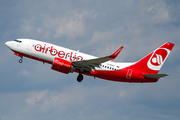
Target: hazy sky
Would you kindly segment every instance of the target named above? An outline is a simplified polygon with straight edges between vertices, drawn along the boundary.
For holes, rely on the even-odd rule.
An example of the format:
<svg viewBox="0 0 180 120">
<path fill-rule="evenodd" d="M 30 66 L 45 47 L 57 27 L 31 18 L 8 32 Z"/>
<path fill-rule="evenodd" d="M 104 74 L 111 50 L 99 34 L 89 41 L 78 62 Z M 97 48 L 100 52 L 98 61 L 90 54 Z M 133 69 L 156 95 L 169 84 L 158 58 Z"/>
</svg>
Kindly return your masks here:
<svg viewBox="0 0 180 120">
<path fill-rule="evenodd" d="M 0 120 L 155 120 L 179 120 L 180 118 L 180 41 L 180 0 L 99 0 L 22 0 L 13 0 L 15 1 L 0 0 L 0 76 Z M 140 84 L 142 83 L 131 83 L 113 82 L 92 77 L 84 76 L 84 80 L 79 84 L 76 80 L 78 73 L 72 73 L 68 75 L 51 70 L 51 65 L 25 58 L 22 64 L 18 62 L 20 58 L 7 48 L 4 43 L 18 38 L 30 38 L 48 42 L 72 49 L 77 50 L 100 57 L 111 54 L 122 45 L 125 47 L 115 61 L 128 62 L 133 62 L 140 59 L 167 41 L 175 43 L 174 48 L 159 73 L 168 73 L 170 76 L 161 79 L 156 83 Z"/>
</svg>

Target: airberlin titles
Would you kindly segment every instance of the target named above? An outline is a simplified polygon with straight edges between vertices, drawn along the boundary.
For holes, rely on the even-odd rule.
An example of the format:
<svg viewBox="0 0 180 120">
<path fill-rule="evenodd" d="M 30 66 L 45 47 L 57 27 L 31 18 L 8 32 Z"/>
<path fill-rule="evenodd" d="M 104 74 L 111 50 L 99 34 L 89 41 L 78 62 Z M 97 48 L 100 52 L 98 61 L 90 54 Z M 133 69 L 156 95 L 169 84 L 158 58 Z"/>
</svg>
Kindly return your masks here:
<svg viewBox="0 0 180 120">
<path fill-rule="evenodd" d="M 76 56 L 77 53 L 69 52 L 71 53 L 66 53 L 66 52 L 62 50 L 59 51 L 56 49 L 52 47 L 54 46 L 48 47 L 47 48 L 45 43 L 43 47 L 41 44 L 35 44 L 37 45 L 33 45 L 34 49 L 39 52 L 45 53 L 45 54 L 49 51 L 52 56 L 56 56 L 56 55 L 60 58 L 62 58 L 67 59 L 69 56 L 70 61 L 74 61 L 83 60 L 83 57 L 81 56 Z"/>
</svg>

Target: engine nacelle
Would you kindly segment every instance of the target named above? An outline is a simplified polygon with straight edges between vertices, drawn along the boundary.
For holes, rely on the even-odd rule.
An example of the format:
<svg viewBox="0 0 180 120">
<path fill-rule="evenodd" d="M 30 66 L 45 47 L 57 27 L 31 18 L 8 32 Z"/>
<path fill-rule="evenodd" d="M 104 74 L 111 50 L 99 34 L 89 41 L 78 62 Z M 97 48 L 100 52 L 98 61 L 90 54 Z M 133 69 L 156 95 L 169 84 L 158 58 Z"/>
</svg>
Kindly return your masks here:
<svg viewBox="0 0 180 120">
<path fill-rule="evenodd" d="M 72 64 L 71 62 L 58 58 L 54 58 L 54 59 L 51 69 L 53 69 L 53 70 L 67 74 L 73 69 Z"/>
</svg>

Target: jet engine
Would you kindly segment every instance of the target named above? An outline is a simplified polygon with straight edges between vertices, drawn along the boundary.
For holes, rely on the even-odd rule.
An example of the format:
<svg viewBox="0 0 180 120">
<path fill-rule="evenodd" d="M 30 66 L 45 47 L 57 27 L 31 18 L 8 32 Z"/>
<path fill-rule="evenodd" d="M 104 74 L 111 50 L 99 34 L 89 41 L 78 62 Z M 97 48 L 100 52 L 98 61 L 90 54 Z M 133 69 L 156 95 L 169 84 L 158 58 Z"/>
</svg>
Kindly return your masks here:
<svg viewBox="0 0 180 120">
<path fill-rule="evenodd" d="M 51 69 L 53 70 L 67 74 L 70 72 L 71 72 L 71 71 L 73 68 L 72 63 L 66 60 L 59 58 L 54 58 L 54 59 Z"/>
</svg>

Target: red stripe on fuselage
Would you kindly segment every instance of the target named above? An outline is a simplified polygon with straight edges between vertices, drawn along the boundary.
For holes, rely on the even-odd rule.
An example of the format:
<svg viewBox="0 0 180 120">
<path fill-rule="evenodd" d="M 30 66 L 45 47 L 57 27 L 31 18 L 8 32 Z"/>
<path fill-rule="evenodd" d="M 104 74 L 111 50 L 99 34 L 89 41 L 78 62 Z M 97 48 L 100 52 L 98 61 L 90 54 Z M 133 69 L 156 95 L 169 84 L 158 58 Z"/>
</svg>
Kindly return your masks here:
<svg viewBox="0 0 180 120">
<path fill-rule="evenodd" d="M 108 80 L 112 81 L 121 82 L 139 83 L 146 83 L 153 82 L 157 82 L 158 79 L 156 79 L 144 78 L 143 74 L 142 73 L 137 71 L 133 71 L 133 72 L 130 79 L 126 79 L 128 78 L 126 77 L 128 72 L 128 69 L 124 68 L 126 69 L 121 69 L 120 71 L 112 70 L 95 70 L 90 73 L 88 72 L 84 72 L 85 75 L 92 76 L 99 78 Z M 134 75 L 135 74 L 137 75 Z"/>
<path fill-rule="evenodd" d="M 23 56 L 36 60 L 46 63 L 52 64 L 52 62 L 50 61 L 45 60 L 40 58 L 29 55 L 15 51 L 12 51 L 16 53 L 17 53 L 22 56 Z"/>
</svg>

